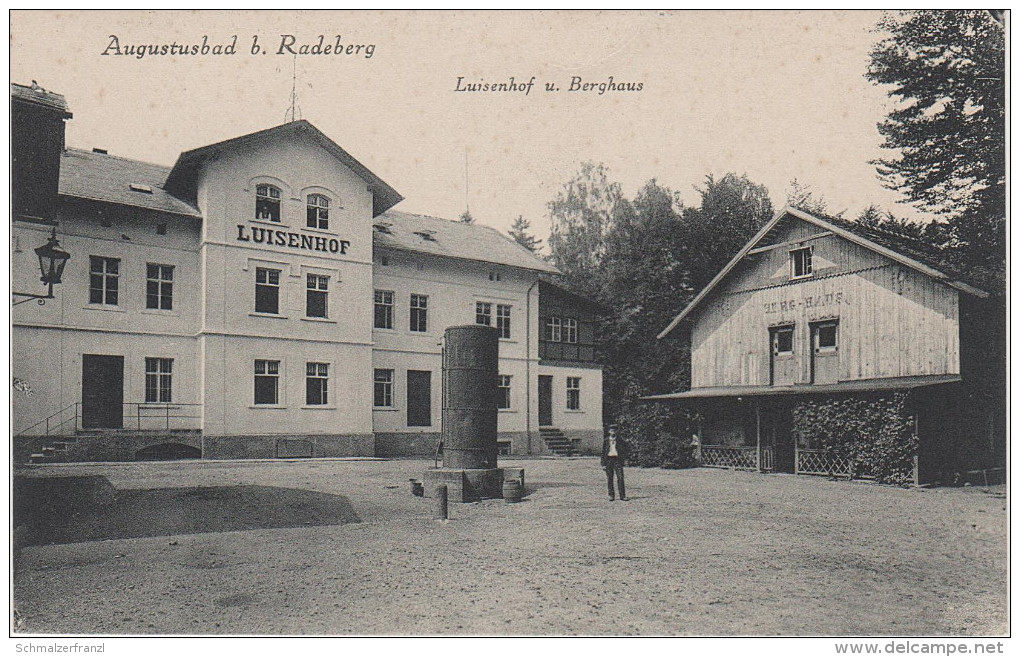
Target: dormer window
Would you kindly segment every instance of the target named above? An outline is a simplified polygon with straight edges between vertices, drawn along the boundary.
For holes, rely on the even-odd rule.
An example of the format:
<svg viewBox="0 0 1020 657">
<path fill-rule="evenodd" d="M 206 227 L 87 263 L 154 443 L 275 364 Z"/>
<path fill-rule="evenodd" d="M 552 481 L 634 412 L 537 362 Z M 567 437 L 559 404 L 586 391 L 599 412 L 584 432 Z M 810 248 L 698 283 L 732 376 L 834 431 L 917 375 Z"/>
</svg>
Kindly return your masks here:
<svg viewBox="0 0 1020 657">
<path fill-rule="evenodd" d="M 422 230 L 420 231 L 415 231 L 414 234 L 418 236 L 425 241 L 429 241 L 433 242 L 437 241 L 435 237 L 435 232 L 431 230 Z"/>
<path fill-rule="evenodd" d="M 807 277 L 812 276 L 812 251 L 810 247 L 796 249 L 790 251 L 791 273 L 791 279 Z"/>
<path fill-rule="evenodd" d="M 320 194 L 310 194 L 307 198 L 307 228 L 328 230 L 329 226 L 329 198 Z"/>
<path fill-rule="evenodd" d="M 256 186 L 256 198 L 255 219 L 263 221 L 270 221 L 279 223 L 281 221 L 280 206 L 281 192 L 279 188 L 268 184 L 260 184 Z"/>
</svg>

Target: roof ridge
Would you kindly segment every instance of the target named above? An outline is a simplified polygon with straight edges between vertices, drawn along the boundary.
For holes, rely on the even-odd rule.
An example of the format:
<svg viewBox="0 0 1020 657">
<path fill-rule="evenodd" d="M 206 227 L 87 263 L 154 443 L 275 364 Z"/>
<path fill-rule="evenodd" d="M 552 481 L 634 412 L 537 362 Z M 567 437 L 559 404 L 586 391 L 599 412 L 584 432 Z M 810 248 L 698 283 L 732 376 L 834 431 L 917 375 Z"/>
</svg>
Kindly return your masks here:
<svg viewBox="0 0 1020 657">
<path fill-rule="evenodd" d="M 141 164 L 169 171 L 172 168 L 169 166 L 132 158 L 106 153 L 98 153 L 93 150 L 77 147 L 67 146 L 64 151 L 76 151 L 88 155 L 93 155 L 120 160 L 137 164 Z"/>
</svg>

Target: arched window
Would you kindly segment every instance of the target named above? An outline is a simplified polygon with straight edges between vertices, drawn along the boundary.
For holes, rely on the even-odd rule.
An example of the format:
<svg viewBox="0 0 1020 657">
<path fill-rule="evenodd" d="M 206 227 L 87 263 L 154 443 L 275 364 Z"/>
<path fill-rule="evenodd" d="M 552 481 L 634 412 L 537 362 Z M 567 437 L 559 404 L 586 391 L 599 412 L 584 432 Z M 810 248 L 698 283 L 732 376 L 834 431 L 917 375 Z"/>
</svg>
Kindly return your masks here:
<svg viewBox="0 0 1020 657">
<path fill-rule="evenodd" d="M 310 194 L 307 198 L 307 228 L 325 229 L 329 229 L 329 198 L 320 194 Z"/>
<path fill-rule="evenodd" d="M 272 185 L 266 184 L 258 184 L 256 187 L 256 196 L 255 219 L 264 221 L 281 222 L 280 205 L 281 193 L 280 189 Z"/>
</svg>

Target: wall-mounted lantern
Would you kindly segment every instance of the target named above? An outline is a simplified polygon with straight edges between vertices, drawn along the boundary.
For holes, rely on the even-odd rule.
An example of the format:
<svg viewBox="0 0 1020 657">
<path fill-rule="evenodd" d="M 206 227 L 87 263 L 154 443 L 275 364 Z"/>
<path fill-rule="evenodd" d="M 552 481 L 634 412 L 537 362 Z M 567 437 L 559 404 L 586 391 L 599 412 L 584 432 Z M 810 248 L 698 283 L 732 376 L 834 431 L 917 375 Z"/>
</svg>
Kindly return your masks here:
<svg viewBox="0 0 1020 657">
<path fill-rule="evenodd" d="M 70 254 L 60 248 L 56 235 L 56 230 L 54 226 L 50 237 L 45 244 L 34 249 L 39 261 L 42 282 L 48 286 L 48 291 L 47 295 L 16 292 L 12 292 L 13 297 L 27 297 L 21 300 L 13 302 L 12 306 L 21 304 L 33 299 L 37 299 L 40 305 L 44 304 L 46 299 L 54 299 L 53 286 L 61 283 L 62 274 L 66 263 L 70 258 Z"/>
</svg>

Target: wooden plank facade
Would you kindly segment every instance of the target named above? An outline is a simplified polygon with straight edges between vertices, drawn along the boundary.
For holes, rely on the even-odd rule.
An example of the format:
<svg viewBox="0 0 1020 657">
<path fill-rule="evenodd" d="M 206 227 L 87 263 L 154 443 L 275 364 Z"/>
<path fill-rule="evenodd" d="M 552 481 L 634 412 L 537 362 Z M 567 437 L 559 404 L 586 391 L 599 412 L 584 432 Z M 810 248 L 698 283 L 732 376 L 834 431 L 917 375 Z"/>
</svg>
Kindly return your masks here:
<svg viewBox="0 0 1020 657">
<path fill-rule="evenodd" d="M 985 293 L 934 268 L 920 256 L 922 245 L 839 220 L 819 219 L 795 209 L 784 209 L 762 230 L 658 337 L 662 338 L 680 326 L 691 341 L 691 386 L 687 391 L 650 397 L 695 405 L 705 420 L 697 433 L 702 464 L 809 474 L 854 474 L 858 465 L 795 433 L 792 411 L 804 402 L 852 397 L 874 400 L 901 390 L 908 393 L 908 412 L 919 446 L 914 458 L 914 483 L 958 478 L 970 468 L 996 468 L 1005 464 L 1004 354 L 1004 323 Z"/>
</svg>

